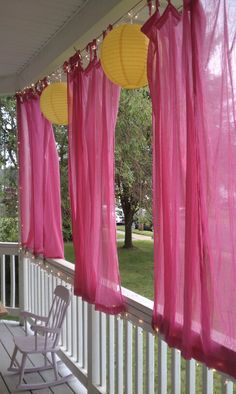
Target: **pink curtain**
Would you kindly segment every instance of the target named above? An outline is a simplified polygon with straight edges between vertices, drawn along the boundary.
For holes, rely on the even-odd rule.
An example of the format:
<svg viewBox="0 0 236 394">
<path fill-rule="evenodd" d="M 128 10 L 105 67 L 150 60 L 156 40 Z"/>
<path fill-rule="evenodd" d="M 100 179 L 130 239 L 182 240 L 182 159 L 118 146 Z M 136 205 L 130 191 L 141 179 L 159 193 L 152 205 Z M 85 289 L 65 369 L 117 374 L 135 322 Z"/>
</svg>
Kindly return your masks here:
<svg viewBox="0 0 236 394">
<path fill-rule="evenodd" d="M 153 105 L 153 131 L 154 135 L 153 148 L 153 199 L 155 242 L 155 294 L 153 318 L 153 326 L 161 331 L 170 345 L 178 347 L 186 358 L 193 357 L 209 366 L 230 374 L 236 378 L 236 200 L 236 32 L 236 3 L 229 0 L 185 0 L 183 14 L 179 13 L 170 3 L 161 17 L 157 11 L 144 26 L 143 30 L 151 40 L 148 58 L 148 76 Z"/>
<path fill-rule="evenodd" d="M 99 61 L 95 57 L 84 71 L 79 62 L 78 54 L 65 65 L 68 71 L 69 128 L 69 171 L 71 204 L 72 210 L 73 238 L 76 259 L 74 292 L 87 301 L 95 304 L 96 309 L 113 314 L 118 313 L 124 310 L 124 303 L 121 293 L 116 243 L 115 199 L 114 194 L 114 133 L 118 107 L 120 89 L 109 81 L 104 74 Z"/>
<path fill-rule="evenodd" d="M 39 102 L 39 96 L 32 93 L 32 91 L 28 91 L 26 95 L 17 95 L 17 102 L 18 135 L 19 153 L 19 174 L 20 196 L 21 238 L 22 246 L 37 255 L 41 255 L 48 258 L 64 258 L 64 251 L 62 234 L 61 217 L 60 186 L 59 169 L 59 161 L 55 143 L 54 136 L 51 124 L 41 114 Z"/>
</svg>

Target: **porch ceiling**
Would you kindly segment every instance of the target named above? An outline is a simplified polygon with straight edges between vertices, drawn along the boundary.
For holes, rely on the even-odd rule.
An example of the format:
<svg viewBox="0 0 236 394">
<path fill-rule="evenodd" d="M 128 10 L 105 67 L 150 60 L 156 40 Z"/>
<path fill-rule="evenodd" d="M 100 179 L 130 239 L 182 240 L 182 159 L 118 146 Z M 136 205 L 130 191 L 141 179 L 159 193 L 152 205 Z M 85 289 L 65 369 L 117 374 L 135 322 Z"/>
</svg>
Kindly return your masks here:
<svg viewBox="0 0 236 394">
<path fill-rule="evenodd" d="M 0 88 L 0 95 L 13 93 L 18 89 L 20 89 L 53 71 L 68 57 L 74 52 L 73 45 L 77 48 L 83 48 L 90 40 L 94 38 L 111 23 L 118 19 L 132 8 L 139 0 L 41 0 L 9 0 L 11 1 L 0 0 Z"/>
<path fill-rule="evenodd" d="M 74 47 L 82 49 L 90 41 L 101 33 L 108 25 L 113 23 L 127 13 L 132 8 L 140 2 L 140 7 L 145 4 L 147 0 L 48 0 L 0 0 L 0 95 L 9 94 L 14 94 L 16 90 L 21 89 L 54 71 L 70 56 L 74 53 Z M 162 0 L 162 6 L 166 5 L 166 1 Z M 181 0 L 175 0 L 174 3 L 178 4 Z"/>
</svg>

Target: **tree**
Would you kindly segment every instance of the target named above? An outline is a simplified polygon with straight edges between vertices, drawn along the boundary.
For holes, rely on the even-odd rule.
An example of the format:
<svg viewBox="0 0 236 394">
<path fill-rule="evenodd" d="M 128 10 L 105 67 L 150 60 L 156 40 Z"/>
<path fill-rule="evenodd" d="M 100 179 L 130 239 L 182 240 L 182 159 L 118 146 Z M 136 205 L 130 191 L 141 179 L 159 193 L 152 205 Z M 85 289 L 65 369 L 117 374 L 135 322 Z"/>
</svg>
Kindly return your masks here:
<svg viewBox="0 0 236 394">
<path fill-rule="evenodd" d="M 14 97 L 0 97 L 0 131 L 1 129 L 0 138 L 0 187 L 1 209 L 1 217 L 5 216 L 10 217 L 17 217 L 17 156 L 16 152 L 17 146 L 17 137 L 16 114 L 16 103 Z"/>
<path fill-rule="evenodd" d="M 119 110 L 116 128 L 115 163 L 116 198 L 121 204 L 124 213 L 125 221 L 125 237 L 124 248 L 132 248 L 132 225 L 135 213 L 141 208 L 150 210 L 151 204 L 151 175 L 152 159 L 151 142 L 152 120 L 152 113 L 150 96 L 147 89 L 140 89 L 136 90 L 122 90 L 121 93 Z"/>
<path fill-rule="evenodd" d="M 17 140 L 16 109 L 16 102 L 14 97 L 0 97 L 0 127 L 1 131 L 0 142 L 0 164 L 10 167 L 17 168 L 17 154 L 16 156 Z"/>
<path fill-rule="evenodd" d="M 64 241 L 71 241 L 72 239 L 71 213 L 69 197 L 68 186 L 68 138 L 67 127 L 63 126 L 54 126 L 54 130 L 57 148 L 58 153 L 60 162 L 60 171 L 61 193 L 62 217 L 62 221 L 63 237 Z"/>
</svg>

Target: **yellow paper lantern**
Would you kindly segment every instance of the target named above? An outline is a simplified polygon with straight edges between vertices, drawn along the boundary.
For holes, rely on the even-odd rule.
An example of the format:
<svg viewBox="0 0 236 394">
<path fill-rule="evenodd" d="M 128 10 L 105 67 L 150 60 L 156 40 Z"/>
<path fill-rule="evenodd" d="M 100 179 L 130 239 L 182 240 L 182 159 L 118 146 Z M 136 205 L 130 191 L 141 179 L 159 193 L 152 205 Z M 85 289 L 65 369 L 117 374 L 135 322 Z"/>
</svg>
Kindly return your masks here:
<svg viewBox="0 0 236 394">
<path fill-rule="evenodd" d="M 141 25 L 135 24 L 124 24 L 115 28 L 105 37 L 101 47 L 101 61 L 102 67 L 107 77 L 114 83 L 124 88 L 131 89 L 142 87 L 147 85 L 147 53 L 149 40 L 141 31 Z"/>
<path fill-rule="evenodd" d="M 58 83 L 54 83 L 47 86 L 43 91 L 40 98 L 40 107 L 41 111 L 46 119 L 55 124 L 62 125 L 68 125 L 68 116 L 67 93 L 67 84 L 63 82 Z"/>
</svg>

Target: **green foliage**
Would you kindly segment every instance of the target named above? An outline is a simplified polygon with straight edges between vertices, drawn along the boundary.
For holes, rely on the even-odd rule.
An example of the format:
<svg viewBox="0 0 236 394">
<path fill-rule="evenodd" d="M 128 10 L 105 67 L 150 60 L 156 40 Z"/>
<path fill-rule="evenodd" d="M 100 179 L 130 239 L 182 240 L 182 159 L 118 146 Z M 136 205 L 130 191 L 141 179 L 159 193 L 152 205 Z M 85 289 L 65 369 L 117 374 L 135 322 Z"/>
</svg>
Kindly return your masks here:
<svg viewBox="0 0 236 394">
<path fill-rule="evenodd" d="M 0 199 L 1 203 L 0 204 L 0 216 L 5 216 L 15 218 L 17 215 L 17 201 L 18 197 L 17 174 L 17 169 L 13 167 L 7 167 L 0 170 Z"/>
<path fill-rule="evenodd" d="M 7 216 L 13 218 L 17 216 L 17 155 L 16 151 L 17 147 L 17 138 L 16 115 L 16 106 L 15 99 L 11 97 L 1 97 L 0 100 L 0 202 L 1 200 L 0 211 L 1 216 Z"/>
<path fill-rule="evenodd" d="M 152 113 L 150 100 L 146 94 L 146 90 L 141 89 L 137 90 L 122 90 L 120 99 L 120 103 L 116 129 L 116 143 L 115 152 L 116 168 L 117 194 L 123 194 L 123 189 L 127 190 L 134 199 L 140 201 L 140 193 L 142 200 L 145 200 L 145 192 L 149 191 L 150 187 L 151 165 L 151 133 L 152 127 L 151 123 Z"/>
<path fill-rule="evenodd" d="M 1 129 L 0 138 L 0 165 L 8 166 L 17 168 L 17 154 L 16 156 L 17 148 L 17 136 L 16 113 L 16 100 L 12 97 L 0 97 L 0 131 Z"/>
<path fill-rule="evenodd" d="M 116 197 L 120 201 L 124 212 L 126 226 L 126 230 L 131 227 L 134 215 L 140 208 L 151 211 L 151 179 L 152 157 L 151 142 L 152 120 L 152 111 L 150 97 L 149 93 L 147 89 L 138 89 L 136 90 L 122 90 L 121 93 L 119 110 L 116 128 L 115 163 Z"/>
<path fill-rule="evenodd" d="M 17 218 L 13 218 L 3 217 L 1 218 L 0 219 L 0 238 L 1 242 L 17 242 L 18 240 L 18 220 Z"/>
<path fill-rule="evenodd" d="M 63 238 L 65 242 L 72 241 L 71 213 L 68 186 L 68 137 L 67 128 L 64 126 L 54 126 L 54 130 L 56 142 L 60 163 L 60 170 L 61 192 L 62 218 Z"/>
</svg>

